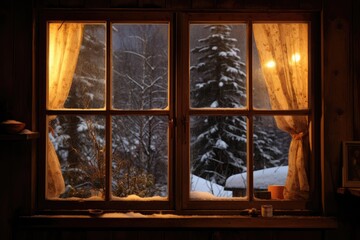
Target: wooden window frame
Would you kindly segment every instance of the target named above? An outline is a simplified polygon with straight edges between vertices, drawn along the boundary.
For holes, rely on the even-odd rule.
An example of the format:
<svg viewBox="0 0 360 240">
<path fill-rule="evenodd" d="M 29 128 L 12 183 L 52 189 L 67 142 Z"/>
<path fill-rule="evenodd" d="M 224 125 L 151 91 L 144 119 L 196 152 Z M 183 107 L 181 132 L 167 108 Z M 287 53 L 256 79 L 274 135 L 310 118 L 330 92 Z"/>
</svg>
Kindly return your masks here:
<svg viewBox="0 0 360 240">
<path fill-rule="evenodd" d="M 111 156 L 111 137 L 111 131 L 110 127 L 113 116 L 168 116 L 170 125 L 173 118 L 173 100 L 168 99 L 168 108 L 161 110 L 124 110 L 112 109 L 111 104 L 111 38 L 111 23 L 164 23 L 169 25 L 169 54 L 168 71 L 169 79 L 173 78 L 172 62 L 173 48 L 171 43 L 173 38 L 172 29 L 173 15 L 170 13 L 160 13 L 156 12 L 146 13 L 142 13 L 140 19 L 138 13 L 131 13 L 127 12 L 119 14 L 118 12 L 109 12 L 107 13 L 95 11 L 53 11 L 45 11 L 41 16 L 40 25 L 39 50 L 39 70 L 42 94 L 39 107 L 41 116 L 40 127 L 42 133 L 40 144 L 39 163 L 39 172 L 45 173 L 46 162 L 46 149 L 47 133 L 46 129 L 47 123 L 45 116 L 63 114 L 76 116 L 77 115 L 104 116 L 106 120 L 106 131 L 105 135 L 106 147 L 106 156 L 105 185 L 106 193 L 103 200 L 99 201 L 85 200 L 81 199 L 77 200 L 47 200 L 45 190 L 46 179 L 45 174 L 39 174 L 39 182 L 38 186 L 45 186 L 37 188 L 39 192 L 38 203 L 39 209 L 64 210 L 73 210 L 86 211 L 89 209 L 120 210 L 127 210 L 131 209 L 144 211 L 158 209 L 168 210 L 173 209 L 173 195 L 172 190 L 173 180 L 169 174 L 168 181 L 168 199 L 163 201 L 152 200 L 142 201 L 130 201 L 126 200 L 122 201 L 111 200 L 111 172 L 110 168 Z M 47 32 L 47 24 L 50 22 L 57 22 L 57 21 L 106 23 L 106 74 L 106 91 L 105 98 L 106 105 L 104 110 L 83 110 L 79 109 L 63 110 L 46 110 L 46 85 L 47 79 L 46 75 L 47 69 L 40 66 L 47 66 L 46 60 Z M 168 165 L 169 173 L 173 170 L 171 158 L 173 151 L 173 145 L 168 145 L 169 156 Z M 173 91 L 172 80 L 169 80 L 169 91 L 168 95 L 171 96 Z M 169 138 L 175 136 L 170 131 Z"/>
<path fill-rule="evenodd" d="M 192 109 L 189 105 L 189 101 L 182 101 L 186 104 L 181 104 L 178 108 L 182 111 L 181 115 L 185 122 L 182 126 L 187 126 L 182 131 L 186 132 L 185 137 L 189 139 L 190 134 L 189 129 L 189 115 L 214 115 L 221 114 L 248 116 L 248 126 L 252 126 L 252 116 L 261 115 L 307 115 L 311 123 L 311 133 L 312 150 L 310 160 L 309 182 L 310 188 L 310 193 L 309 200 L 304 201 L 294 200 L 285 201 L 273 200 L 255 200 L 253 196 L 253 189 L 249 187 L 247 191 L 248 200 L 207 200 L 190 200 L 189 191 L 190 182 L 188 174 L 190 170 L 190 165 L 189 154 L 183 154 L 179 156 L 183 164 L 180 168 L 182 169 L 182 186 L 181 191 L 183 196 L 181 200 L 182 208 L 190 211 L 200 210 L 204 211 L 215 210 L 226 212 L 233 212 L 240 209 L 261 208 L 261 205 L 270 204 L 276 209 L 283 210 L 299 209 L 304 210 L 309 209 L 317 211 L 319 207 L 318 202 L 320 192 L 316 191 L 319 181 L 315 173 L 320 171 L 319 165 L 319 161 L 312 161 L 315 159 L 320 159 L 319 149 L 314 146 L 320 146 L 319 131 L 320 127 L 318 111 L 319 91 L 319 73 L 315 73 L 320 61 L 317 59 L 319 51 L 316 42 L 319 35 L 316 29 L 316 20 L 312 14 L 308 13 L 295 14 L 291 13 L 243 13 L 191 13 L 182 15 L 181 24 L 183 33 L 189 34 L 189 27 L 190 23 L 205 23 L 210 22 L 233 23 L 243 23 L 247 24 L 247 41 L 249 45 L 247 47 L 247 83 L 248 109 L 227 109 L 223 110 L 201 109 Z M 252 34 L 252 29 L 251 25 L 254 23 L 273 23 L 271 22 L 290 23 L 307 23 L 309 27 L 309 32 L 308 36 L 309 40 L 309 108 L 304 110 L 265 110 L 252 108 L 252 97 L 249 92 L 252 87 L 251 79 L 252 77 Z M 247 167 L 249 175 L 248 185 L 252 187 L 253 179 L 252 180 L 253 169 L 250 157 L 252 150 L 252 144 L 247 144 Z M 184 96 L 189 96 L 189 74 L 178 77 L 186 80 L 182 91 Z M 181 39 L 186 43 L 181 45 L 181 53 L 189 53 L 189 35 L 186 35 Z M 180 72 L 189 72 L 189 55 L 184 55 L 182 61 L 183 65 Z M 183 140 L 186 146 L 181 151 L 181 153 L 188 153 L 189 145 L 189 140 Z M 252 143 L 252 129 L 248 129 L 247 134 L 248 143 Z"/>
<path fill-rule="evenodd" d="M 320 105 L 321 99 L 320 44 L 319 15 L 312 12 L 247 12 L 237 11 L 225 13 L 221 12 L 171 11 L 141 11 L 67 10 L 45 10 L 38 15 L 39 29 L 37 43 L 37 61 L 36 72 L 38 77 L 39 95 L 39 129 L 41 133 L 39 143 L 36 210 L 40 212 L 86 212 L 90 209 L 100 209 L 104 211 L 127 211 L 132 210 L 144 212 L 158 212 L 184 214 L 225 214 L 244 213 L 250 208 L 254 207 L 258 209 L 264 204 L 272 204 L 274 208 L 283 211 L 298 212 L 294 209 L 301 209 L 302 213 L 309 211 L 316 212 L 320 211 L 321 198 L 320 175 L 315 173 L 320 173 Z M 71 21 L 106 22 L 107 27 L 111 22 L 122 23 L 169 22 L 169 46 L 169 87 L 170 95 L 168 112 L 148 110 L 145 115 L 161 114 L 169 116 L 169 120 L 173 122 L 169 138 L 173 139 L 169 145 L 169 152 L 168 201 L 109 201 L 110 193 L 106 196 L 105 201 L 68 201 L 46 200 L 45 196 L 46 144 L 47 125 L 46 116 L 50 114 L 74 114 L 78 113 L 96 115 L 96 111 L 52 111 L 46 110 L 46 77 L 47 65 L 46 38 L 48 21 Z M 309 24 L 309 110 L 296 110 L 282 111 L 260 110 L 255 111 L 243 110 L 227 110 L 223 113 L 243 114 L 250 117 L 254 114 L 273 115 L 296 114 L 304 114 L 309 115 L 312 129 L 311 133 L 312 149 L 309 180 L 310 190 L 310 201 L 254 201 L 251 188 L 247 189 L 248 200 L 208 201 L 191 200 L 189 196 L 190 192 L 189 141 L 189 115 L 196 113 L 214 113 L 211 111 L 189 108 L 189 53 L 189 25 L 191 21 L 200 22 L 237 22 L 246 23 L 250 27 L 252 22 L 305 22 Z M 107 83 L 106 92 L 110 93 L 110 80 L 111 46 L 110 31 L 107 31 L 106 73 Z M 106 110 L 107 125 L 112 115 L 137 114 L 131 111 L 118 111 Z M 252 59 L 247 52 L 247 79 L 251 78 Z M 111 142 L 110 130 L 106 130 L 106 143 Z M 247 160 L 248 170 L 252 176 L 252 167 Z M 110 103 L 110 94 L 106 94 L 108 108 Z M 107 170 L 107 181 L 109 186 L 109 170 Z M 110 158 L 108 153 L 106 162 L 110 164 Z M 251 42 L 251 37 L 249 33 L 247 40 Z M 252 87 L 248 80 L 247 88 Z M 104 114 L 100 110 L 97 114 Z"/>
</svg>

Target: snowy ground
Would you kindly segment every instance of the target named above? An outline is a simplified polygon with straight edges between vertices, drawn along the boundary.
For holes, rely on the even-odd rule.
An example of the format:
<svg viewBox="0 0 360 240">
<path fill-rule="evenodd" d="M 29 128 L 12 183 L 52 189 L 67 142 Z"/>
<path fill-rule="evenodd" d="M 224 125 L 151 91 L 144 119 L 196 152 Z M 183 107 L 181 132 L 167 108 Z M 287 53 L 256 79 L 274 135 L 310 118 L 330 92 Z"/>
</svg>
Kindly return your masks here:
<svg viewBox="0 0 360 240">
<path fill-rule="evenodd" d="M 202 178 L 198 177 L 194 175 L 191 175 L 191 182 L 192 182 L 190 195 L 192 199 L 207 199 L 227 197 L 232 197 L 232 191 L 227 191 L 221 186 L 215 183 L 210 182 Z M 288 170 L 288 166 L 279 166 L 281 167 L 276 167 L 259 170 L 253 172 L 254 180 L 254 189 L 267 189 L 269 185 L 284 185 L 286 180 Z M 229 177 L 226 182 L 225 188 L 232 189 L 246 189 L 247 181 L 247 173 L 237 174 Z"/>
<path fill-rule="evenodd" d="M 213 183 L 202 178 L 198 177 L 194 175 L 191 175 L 191 198 L 194 199 L 207 199 L 213 197 L 232 197 L 232 191 L 225 191 L 223 187 L 215 183 Z"/>
</svg>

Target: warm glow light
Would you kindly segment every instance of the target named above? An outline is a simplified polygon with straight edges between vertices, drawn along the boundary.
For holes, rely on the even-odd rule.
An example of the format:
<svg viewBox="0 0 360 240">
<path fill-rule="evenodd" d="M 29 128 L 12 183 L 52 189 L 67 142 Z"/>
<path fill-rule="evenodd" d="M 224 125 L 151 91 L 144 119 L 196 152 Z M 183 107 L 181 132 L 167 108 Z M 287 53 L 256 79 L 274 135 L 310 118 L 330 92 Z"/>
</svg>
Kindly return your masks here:
<svg viewBox="0 0 360 240">
<path fill-rule="evenodd" d="M 300 57 L 301 58 L 299 53 L 294 53 L 296 54 L 293 54 L 291 58 L 294 63 L 295 61 L 295 63 L 300 61 Z"/>
<path fill-rule="evenodd" d="M 266 63 L 266 67 L 270 68 L 274 68 L 276 64 L 275 61 L 271 60 Z"/>
</svg>

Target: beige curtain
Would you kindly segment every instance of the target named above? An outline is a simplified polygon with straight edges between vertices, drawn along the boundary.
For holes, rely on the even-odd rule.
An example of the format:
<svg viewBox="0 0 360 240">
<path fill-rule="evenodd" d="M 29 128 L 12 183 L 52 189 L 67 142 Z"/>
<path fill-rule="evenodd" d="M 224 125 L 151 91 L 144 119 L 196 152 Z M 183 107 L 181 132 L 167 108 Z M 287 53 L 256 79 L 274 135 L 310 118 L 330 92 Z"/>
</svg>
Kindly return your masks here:
<svg viewBox="0 0 360 240">
<path fill-rule="evenodd" d="M 259 54 L 261 66 L 270 98 L 271 108 L 275 110 L 287 110 L 308 109 L 308 31 L 307 24 L 297 23 L 292 24 L 284 23 L 278 24 L 254 24 L 253 29 L 255 41 Z M 276 116 L 275 118 L 278 128 L 290 133 L 292 135 L 292 139 L 289 150 L 288 162 L 289 168 L 284 190 L 284 198 L 294 200 L 307 199 L 309 194 L 309 187 L 307 175 L 307 167 L 309 152 L 309 147 L 308 120 L 306 116 Z"/>
<path fill-rule="evenodd" d="M 73 78 L 82 41 L 83 28 L 83 24 L 71 23 L 49 23 L 48 56 L 48 99 L 47 108 L 51 110 L 63 108 L 71 87 Z M 64 181 L 61 170 L 61 167 L 53 145 L 48 139 L 47 146 L 47 176 L 46 180 L 47 184 L 46 189 L 46 198 L 55 198 L 65 191 Z"/>
</svg>

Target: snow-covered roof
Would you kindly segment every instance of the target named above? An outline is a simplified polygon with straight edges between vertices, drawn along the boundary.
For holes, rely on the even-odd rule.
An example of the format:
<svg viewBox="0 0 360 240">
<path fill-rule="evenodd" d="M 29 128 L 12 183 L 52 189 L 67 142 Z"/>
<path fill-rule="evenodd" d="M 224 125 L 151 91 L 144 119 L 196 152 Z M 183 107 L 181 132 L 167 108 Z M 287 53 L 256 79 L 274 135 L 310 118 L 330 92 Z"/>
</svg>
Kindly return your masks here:
<svg viewBox="0 0 360 240">
<path fill-rule="evenodd" d="M 285 185 L 285 181 L 287 176 L 288 170 L 288 166 L 282 166 L 278 167 L 275 167 L 258 170 L 253 172 L 254 180 L 254 188 L 257 189 L 267 189 L 269 184 L 270 185 Z M 242 189 L 246 188 L 247 182 L 247 174 L 246 172 L 244 173 L 238 174 L 230 176 L 230 177 L 226 180 L 225 189 Z"/>
</svg>

